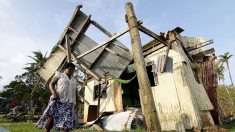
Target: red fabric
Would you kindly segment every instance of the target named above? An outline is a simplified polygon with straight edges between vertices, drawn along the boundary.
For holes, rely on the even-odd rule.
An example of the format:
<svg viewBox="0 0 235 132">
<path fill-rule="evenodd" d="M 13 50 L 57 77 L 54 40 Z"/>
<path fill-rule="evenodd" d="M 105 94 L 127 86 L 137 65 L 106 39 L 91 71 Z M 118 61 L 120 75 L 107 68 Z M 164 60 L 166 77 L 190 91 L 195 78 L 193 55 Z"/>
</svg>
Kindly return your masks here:
<svg viewBox="0 0 235 132">
<path fill-rule="evenodd" d="M 17 104 L 16 100 L 14 99 L 11 100 L 11 105 L 14 106 L 18 105 Z"/>
</svg>

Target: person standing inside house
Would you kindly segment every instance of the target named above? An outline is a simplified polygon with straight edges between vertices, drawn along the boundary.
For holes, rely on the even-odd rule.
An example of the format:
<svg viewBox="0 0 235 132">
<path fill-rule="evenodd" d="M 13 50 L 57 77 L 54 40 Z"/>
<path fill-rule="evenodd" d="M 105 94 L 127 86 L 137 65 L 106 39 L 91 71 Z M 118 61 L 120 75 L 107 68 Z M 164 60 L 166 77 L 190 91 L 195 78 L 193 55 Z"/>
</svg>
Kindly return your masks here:
<svg viewBox="0 0 235 132">
<path fill-rule="evenodd" d="M 67 132 L 74 129 L 78 127 L 78 122 L 77 115 L 75 111 L 77 89 L 78 84 L 76 80 L 72 75 L 73 75 L 75 69 L 75 65 L 72 63 L 67 63 L 65 67 L 64 73 L 56 72 L 51 81 L 49 85 L 50 90 L 52 95 L 51 96 L 49 103 L 42 116 L 37 123 L 37 127 L 40 128 L 45 128 L 47 132 L 48 132 L 53 128 L 57 130 L 63 130 Z"/>
</svg>

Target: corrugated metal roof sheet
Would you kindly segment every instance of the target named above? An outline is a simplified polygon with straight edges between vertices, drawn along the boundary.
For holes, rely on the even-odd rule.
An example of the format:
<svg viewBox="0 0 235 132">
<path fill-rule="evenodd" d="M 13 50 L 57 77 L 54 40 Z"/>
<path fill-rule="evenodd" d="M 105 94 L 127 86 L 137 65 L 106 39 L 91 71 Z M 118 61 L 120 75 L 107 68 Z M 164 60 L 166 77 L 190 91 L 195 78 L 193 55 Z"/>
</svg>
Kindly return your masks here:
<svg viewBox="0 0 235 132">
<path fill-rule="evenodd" d="M 183 42 L 185 48 L 197 46 L 197 45 L 202 43 L 206 41 L 206 38 L 204 37 L 187 37 L 183 36 L 182 38 Z M 195 50 L 190 52 L 191 55 L 194 55 L 200 52 L 204 51 L 204 47 L 200 47 L 202 48 L 199 48 Z"/>
<path fill-rule="evenodd" d="M 81 11 L 77 11 L 77 9 L 74 14 L 69 23 L 62 34 L 59 42 L 62 41 L 63 41 L 64 37 L 66 34 L 70 35 L 73 39 L 77 39 L 75 38 L 77 33 L 69 29 L 70 28 L 74 29 L 76 31 L 80 31 L 82 29 L 83 25 L 86 21 L 88 18 L 88 16 L 82 12 Z M 61 44 L 61 45 L 65 46 L 65 42 Z"/>
<path fill-rule="evenodd" d="M 44 62 L 43 68 L 41 68 L 38 72 L 43 79 L 47 82 L 50 78 L 55 72 L 59 68 L 66 56 L 66 53 L 60 49 L 58 47 L 55 52 L 50 55 L 50 56 L 45 63 Z"/>
<path fill-rule="evenodd" d="M 51 53 L 49 58 L 47 60 L 43 66 L 38 72 L 43 79 L 47 82 L 54 73 L 59 68 L 66 56 L 66 53 L 60 49 L 58 47 L 55 52 L 54 50 L 53 53 Z M 88 17 L 87 15 L 86 15 L 82 12 L 77 9 L 76 10 L 74 13 L 74 14 L 66 28 L 62 34 L 60 39 L 58 43 L 56 44 L 60 44 L 65 46 L 65 42 L 64 39 L 66 34 L 70 35 L 72 38 L 76 36 L 76 33 L 73 31 L 69 30 L 69 26 L 70 27 L 75 30 L 78 31 L 83 27 L 83 25 Z"/>
<path fill-rule="evenodd" d="M 103 50 L 103 47 L 101 47 L 79 59 L 86 65 L 101 78 L 104 78 L 106 74 L 110 75 L 114 77 L 118 78 L 128 65 L 132 59 L 132 55 L 129 50 L 126 51 L 119 47 L 121 44 L 121 46 L 126 48 L 127 49 L 124 45 L 119 42 L 114 40 L 115 41 L 109 42 L 108 46 L 107 47 L 119 55 L 114 55 L 106 50 Z M 74 14 L 71 20 L 65 30 L 61 36 L 61 40 L 57 43 L 60 44 L 64 47 L 66 47 L 65 35 L 69 35 L 72 42 L 74 42 L 71 48 L 71 52 L 75 54 L 76 55 L 80 55 L 85 52 L 90 50 L 98 45 L 99 44 L 84 34 L 86 29 L 88 28 L 89 24 L 86 25 L 89 19 L 89 17 L 85 14 L 77 9 Z M 59 67 L 55 67 L 52 69 L 46 65 L 44 66 L 47 70 L 48 71 L 43 73 L 43 74 L 50 73 L 54 72 Z M 50 58 L 47 63 L 55 63 L 59 62 L 56 60 L 52 60 L 56 58 Z M 83 29 L 81 34 L 78 35 L 78 33 L 73 31 L 81 31 L 79 30 Z M 43 77 L 47 80 L 48 80 L 50 75 L 54 75 L 52 74 L 48 74 L 47 77 Z M 42 71 L 40 76 L 44 76 L 46 75 L 42 75 Z"/>
<path fill-rule="evenodd" d="M 106 50 L 101 51 L 103 47 L 101 47 L 85 56 L 80 59 L 91 69 L 91 70 L 97 74 L 102 78 L 105 78 L 106 75 L 110 75 L 114 77 L 118 78 L 128 65 L 132 59 L 132 54 L 128 51 L 123 50 L 123 49 L 116 45 L 120 45 L 124 47 L 126 47 L 124 45 L 117 41 L 112 41 L 114 42 L 110 42 L 110 43 L 107 47 L 119 55 L 114 55 L 108 51 Z M 77 56 L 89 50 L 98 45 L 98 43 L 97 43 L 89 37 L 84 34 L 82 34 L 76 41 L 77 43 L 73 45 L 72 50 L 72 52 L 76 54 Z M 101 54 L 100 55 L 100 56 L 97 55 Z"/>
<path fill-rule="evenodd" d="M 129 52 L 123 51 L 122 49 L 115 45 L 115 44 L 122 45 L 120 42 L 116 41 L 115 41 L 111 43 L 113 44 L 108 45 L 107 47 L 113 51 L 119 54 L 118 55 L 118 56 L 111 53 L 105 50 L 99 57 L 95 64 L 92 66 L 91 70 L 95 71 L 98 74 L 103 78 L 104 78 L 106 74 L 118 78 L 125 69 L 129 64 L 132 59 L 132 54 Z"/>
<path fill-rule="evenodd" d="M 76 40 L 74 45 L 71 48 L 71 52 L 78 56 L 79 55 L 97 46 L 99 44 L 97 43 L 89 37 L 84 34 L 81 34 Z M 80 60 L 88 66 L 90 66 L 94 61 L 98 54 L 99 55 L 100 53 L 102 48 L 100 48 L 96 50 L 81 58 Z"/>
</svg>

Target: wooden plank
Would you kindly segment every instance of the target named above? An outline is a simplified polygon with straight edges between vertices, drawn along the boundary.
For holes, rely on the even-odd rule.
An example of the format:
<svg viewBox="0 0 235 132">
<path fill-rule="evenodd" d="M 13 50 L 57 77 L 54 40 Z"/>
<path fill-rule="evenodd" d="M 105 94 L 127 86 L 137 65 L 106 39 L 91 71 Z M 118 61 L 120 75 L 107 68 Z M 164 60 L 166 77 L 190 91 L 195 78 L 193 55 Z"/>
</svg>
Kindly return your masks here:
<svg viewBox="0 0 235 132">
<path fill-rule="evenodd" d="M 141 25 L 138 25 L 139 30 L 153 38 L 157 40 L 166 46 L 168 45 L 166 41 L 164 40 L 158 35 L 145 27 Z"/>
<path fill-rule="evenodd" d="M 78 64 L 80 64 L 81 67 L 88 71 L 88 73 L 92 75 L 95 79 L 99 81 L 101 79 L 96 73 L 89 69 L 89 67 L 77 58 L 75 54 L 71 53 L 72 58 L 76 60 Z M 56 45 L 63 50 L 65 53 L 66 51 L 66 50 L 63 46 L 59 45 Z"/>
<path fill-rule="evenodd" d="M 116 111 L 116 112 L 120 112 L 123 111 L 123 107 L 122 94 L 121 84 L 118 83 L 113 81 L 112 85 L 114 90 L 114 104 Z"/>
<path fill-rule="evenodd" d="M 76 30 L 71 27 L 68 27 L 69 29 L 75 33 L 78 33 Z"/>
<path fill-rule="evenodd" d="M 144 51 L 143 55 L 144 53 L 144 56 L 146 56 L 154 52 L 155 51 L 162 49 L 162 48 L 166 46 L 162 44 L 160 44 L 155 46 L 154 46 L 148 50 Z"/>
<path fill-rule="evenodd" d="M 208 54 L 211 54 L 215 52 L 214 48 L 212 48 L 207 50 L 206 50 L 197 54 L 192 56 L 193 59 L 197 61 L 197 60 L 201 60 L 199 61 L 203 60 L 203 57 Z"/>
<path fill-rule="evenodd" d="M 167 42 L 168 44 L 165 56 L 164 57 L 164 63 L 162 65 L 161 70 L 162 74 L 165 70 L 166 64 L 167 64 L 169 51 L 171 48 L 173 43 L 176 39 L 176 32 L 175 31 L 171 31 L 169 32 L 168 33 L 168 37 L 169 35 Z"/>
<path fill-rule="evenodd" d="M 112 50 L 106 47 L 105 50 L 106 50 L 112 54 L 118 56 L 119 56 L 119 54 Z"/>
<path fill-rule="evenodd" d="M 104 131 L 99 125 L 95 124 L 93 124 L 92 128 L 93 128 L 98 131 Z"/>
<path fill-rule="evenodd" d="M 31 99 L 39 86 L 40 81 L 41 82 L 42 77 L 39 77 L 37 80 L 37 81 L 31 93 Z"/>
<path fill-rule="evenodd" d="M 169 43 L 166 50 L 166 54 L 164 56 L 164 62 L 162 64 L 161 68 L 161 72 L 162 74 L 165 70 L 165 68 L 167 63 L 169 51 L 172 45 L 172 43 Z"/>
<path fill-rule="evenodd" d="M 187 47 L 187 51 L 190 52 L 199 48 L 204 47 L 213 43 L 213 40 L 209 40 L 209 41 L 204 42 L 200 44 L 195 47 L 189 47 L 189 50 Z"/>
<path fill-rule="evenodd" d="M 101 31 L 105 34 L 110 37 L 112 37 L 112 34 L 107 30 L 99 24 L 93 20 L 91 20 L 91 24 L 92 24 Z M 101 51 L 97 56 L 95 60 L 93 61 L 89 67 L 91 68 L 95 62 L 99 57 L 104 50 L 104 49 L 108 51 L 109 52 L 114 55 L 119 55 L 117 53 L 106 47 L 111 43 L 109 43 L 105 45 Z M 121 48 L 127 49 L 122 46 L 117 45 L 119 48 L 120 46 L 122 51 L 123 49 Z"/>
<path fill-rule="evenodd" d="M 103 48 L 100 53 L 96 55 L 94 60 L 89 67 L 90 69 L 96 61 L 102 53 L 105 48 L 107 45 L 103 46 L 105 47 L 101 47 Z"/>
<path fill-rule="evenodd" d="M 101 92 L 101 85 L 99 81 L 98 88 L 98 97 L 97 110 L 97 116 L 99 116 L 100 110 L 100 106 Z"/>
<path fill-rule="evenodd" d="M 112 34 L 107 30 L 99 24 L 96 22 L 92 20 L 91 23 L 92 24 L 105 34 L 110 37 L 112 37 Z"/>
<path fill-rule="evenodd" d="M 82 25 L 81 27 L 83 28 L 78 29 L 80 30 L 76 32 L 78 33 L 76 33 L 74 38 L 72 38 L 73 40 L 71 43 L 71 45 L 73 45 L 76 39 L 79 35 L 83 33 L 83 31 L 85 31 L 88 27 L 90 23 L 90 19 L 91 15 L 90 14 Z"/>
<path fill-rule="evenodd" d="M 88 106 L 89 104 L 89 102 L 83 97 L 78 93 L 77 92 L 77 96 L 83 100 Z"/>
<path fill-rule="evenodd" d="M 182 39 L 180 35 L 177 35 L 176 38 L 176 42 L 178 45 L 179 43 L 182 48 L 184 52 L 190 60 L 191 61 L 193 61 L 192 58 L 187 51 L 183 43 Z"/>
<path fill-rule="evenodd" d="M 65 30 L 62 34 L 58 43 L 56 44 L 59 45 L 60 45 L 62 41 L 65 37 L 65 36 L 67 33 L 69 28 L 73 21 L 75 17 L 80 11 L 80 10 L 82 7 L 82 5 L 78 5 L 71 18 Z"/>
<path fill-rule="evenodd" d="M 70 41 L 67 35 L 65 35 L 66 46 L 67 52 L 66 51 L 67 55 L 67 61 L 70 62 L 71 62 L 71 54 Z"/>
<path fill-rule="evenodd" d="M 97 46 L 88 51 L 87 51 L 82 54 L 76 57 L 78 58 L 78 59 L 88 54 L 101 47 L 108 44 L 110 42 L 124 34 L 128 32 L 129 30 L 129 28 L 128 28 L 123 31 L 119 33 L 114 35 L 108 39 L 108 40 Z"/>
<path fill-rule="evenodd" d="M 92 19 L 91 24 L 92 24 L 105 34 L 110 37 L 112 37 L 112 34 L 107 30 L 103 27 L 93 20 Z M 129 49 L 121 45 L 112 43 L 115 45 L 120 49 L 125 52 L 129 51 Z M 142 22 L 139 22 L 139 24 L 142 24 Z"/>
</svg>

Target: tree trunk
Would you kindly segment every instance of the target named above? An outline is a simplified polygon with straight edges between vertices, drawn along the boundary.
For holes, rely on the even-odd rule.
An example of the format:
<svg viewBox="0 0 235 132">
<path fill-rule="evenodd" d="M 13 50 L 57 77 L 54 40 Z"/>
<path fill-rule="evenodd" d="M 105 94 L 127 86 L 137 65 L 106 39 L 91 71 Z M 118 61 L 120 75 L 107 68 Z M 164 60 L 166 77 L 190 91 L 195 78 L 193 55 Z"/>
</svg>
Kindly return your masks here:
<svg viewBox="0 0 235 132">
<path fill-rule="evenodd" d="M 230 70 L 228 61 L 226 61 L 227 67 L 228 69 L 231 82 L 231 84 L 234 88 L 233 80 L 232 79 Z"/>
</svg>

